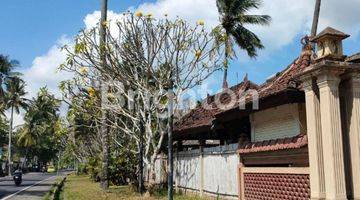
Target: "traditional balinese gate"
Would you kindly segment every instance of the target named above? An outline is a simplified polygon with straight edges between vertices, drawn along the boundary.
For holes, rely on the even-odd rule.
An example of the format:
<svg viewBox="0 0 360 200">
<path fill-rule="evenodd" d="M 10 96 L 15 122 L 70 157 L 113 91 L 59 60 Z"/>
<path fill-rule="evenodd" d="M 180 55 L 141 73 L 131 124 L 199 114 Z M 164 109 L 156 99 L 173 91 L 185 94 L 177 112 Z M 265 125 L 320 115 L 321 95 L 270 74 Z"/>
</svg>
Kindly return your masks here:
<svg viewBox="0 0 360 200">
<path fill-rule="evenodd" d="M 239 195 L 241 200 L 258 200 L 267 199 L 271 200 L 280 199 L 287 199 L 306 200 L 310 199 L 310 192 L 309 169 L 308 167 L 241 167 L 240 165 L 239 169 L 240 193 Z"/>
</svg>

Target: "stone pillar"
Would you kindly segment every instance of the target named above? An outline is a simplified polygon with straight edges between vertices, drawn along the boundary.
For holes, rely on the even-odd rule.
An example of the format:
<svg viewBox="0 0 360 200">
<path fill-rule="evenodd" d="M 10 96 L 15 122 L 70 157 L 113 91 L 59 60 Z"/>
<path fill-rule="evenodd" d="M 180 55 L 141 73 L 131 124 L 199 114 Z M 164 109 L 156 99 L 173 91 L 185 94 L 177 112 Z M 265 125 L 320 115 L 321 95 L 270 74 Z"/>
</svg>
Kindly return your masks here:
<svg viewBox="0 0 360 200">
<path fill-rule="evenodd" d="M 340 78 L 329 72 L 324 72 L 318 76 L 318 83 L 321 103 L 320 106 L 321 120 L 322 132 L 324 163 L 324 171 L 326 195 L 326 199 L 333 200 L 342 200 L 347 199 L 346 192 L 343 152 L 342 132 L 341 125 L 340 107 L 339 96 L 339 88 Z"/>
<path fill-rule="evenodd" d="M 352 193 L 352 197 L 356 200 L 360 200 L 360 75 L 352 74 L 350 75 L 348 92 L 346 92 L 347 96 L 345 97 L 347 102 L 347 112 L 346 110 L 347 116 L 348 132 L 350 155 L 350 170 L 351 177 Z"/>
<path fill-rule="evenodd" d="M 322 140 L 321 125 L 320 104 L 319 99 L 315 92 L 316 88 L 316 83 L 313 83 L 312 77 L 308 77 L 303 80 L 303 88 L 305 92 L 306 104 L 307 135 L 308 140 L 310 176 L 311 195 L 311 199 L 325 199 L 325 185 L 324 172 L 323 149 Z"/>
<path fill-rule="evenodd" d="M 199 157 L 200 167 L 200 179 L 199 188 L 200 196 L 203 197 L 204 195 L 204 169 L 205 171 L 204 166 L 204 153 L 205 141 L 202 140 L 198 142 L 200 142 L 200 150 L 199 148 L 200 153 Z"/>
</svg>

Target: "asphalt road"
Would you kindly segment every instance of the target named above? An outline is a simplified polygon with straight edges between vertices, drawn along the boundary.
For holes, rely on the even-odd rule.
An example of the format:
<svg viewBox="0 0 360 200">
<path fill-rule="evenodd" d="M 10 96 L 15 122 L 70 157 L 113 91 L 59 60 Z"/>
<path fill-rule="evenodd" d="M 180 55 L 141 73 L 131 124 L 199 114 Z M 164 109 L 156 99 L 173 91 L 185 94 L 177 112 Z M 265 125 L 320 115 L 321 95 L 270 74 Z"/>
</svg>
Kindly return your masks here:
<svg viewBox="0 0 360 200">
<path fill-rule="evenodd" d="M 29 173 L 24 175 L 23 176 L 23 180 L 21 186 L 15 186 L 14 182 L 11 177 L 0 178 L 0 200 L 25 200 L 29 199 L 33 200 L 40 199 L 51 189 L 52 185 L 57 179 L 56 173 Z"/>
</svg>

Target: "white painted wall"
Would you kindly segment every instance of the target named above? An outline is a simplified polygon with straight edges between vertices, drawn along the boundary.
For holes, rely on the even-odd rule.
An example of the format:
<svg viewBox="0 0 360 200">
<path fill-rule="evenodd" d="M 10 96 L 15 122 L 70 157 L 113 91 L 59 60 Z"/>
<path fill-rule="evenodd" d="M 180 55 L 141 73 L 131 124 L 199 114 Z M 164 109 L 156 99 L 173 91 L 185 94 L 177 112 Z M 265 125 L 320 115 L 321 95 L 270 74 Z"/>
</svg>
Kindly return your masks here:
<svg viewBox="0 0 360 200">
<path fill-rule="evenodd" d="M 205 154 L 204 159 L 204 190 L 209 191 L 214 193 L 225 194 L 229 196 L 234 196 L 235 198 L 238 194 L 238 175 L 237 171 L 238 171 L 239 158 L 237 153 L 232 151 L 228 152 L 211 154 Z M 218 152 L 215 148 L 213 152 Z"/>
<path fill-rule="evenodd" d="M 304 129 L 301 127 L 305 125 L 301 123 L 302 117 L 301 119 L 300 114 L 304 114 L 298 110 L 302 107 L 298 104 L 288 104 L 268 109 L 251 114 L 250 118 L 251 122 L 251 132 L 252 138 L 250 139 L 254 142 L 280 138 L 291 137 L 296 136 L 302 132 L 300 131 Z"/>
<path fill-rule="evenodd" d="M 176 185 L 177 185 L 183 188 L 186 188 L 194 190 L 200 190 L 200 159 L 199 154 L 200 156 L 200 151 L 198 150 L 191 150 L 193 151 L 181 152 L 180 151 L 179 155 L 176 160 L 175 165 L 175 177 Z"/>
<path fill-rule="evenodd" d="M 229 198 L 237 198 L 238 194 L 238 173 L 237 169 L 239 162 L 238 154 L 236 152 L 238 145 L 235 144 L 218 147 L 208 148 L 203 149 L 203 167 L 201 170 L 201 158 L 199 150 L 183 152 L 179 152 L 175 162 L 176 175 L 175 176 L 176 184 L 180 189 L 185 188 L 199 191 L 203 188 L 204 194 Z M 201 176 L 203 176 L 203 182 L 201 182 Z"/>
</svg>

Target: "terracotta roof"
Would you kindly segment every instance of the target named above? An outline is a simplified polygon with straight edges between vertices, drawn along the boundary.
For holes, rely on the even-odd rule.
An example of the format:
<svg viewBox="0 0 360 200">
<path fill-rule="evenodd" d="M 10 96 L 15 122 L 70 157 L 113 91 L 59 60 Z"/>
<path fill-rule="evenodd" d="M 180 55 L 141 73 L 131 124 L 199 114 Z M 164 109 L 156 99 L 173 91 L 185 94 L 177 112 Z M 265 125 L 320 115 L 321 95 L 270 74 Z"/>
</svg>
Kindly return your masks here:
<svg viewBox="0 0 360 200">
<path fill-rule="evenodd" d="M 297 59 L 285 69 L 277 74 L 273 77 L 269 79 L 257 89 L 259 96 L 260 100 L 270 96 L 275 95 L 282 92 L 288 90 L 286 89 L 291 89 L 300 90 L 301 86 L 296 79 L 298 74 L 302 72 L 306 67 L 310 65 L 311 61 L 311 57 L 312 53 L 310 44 L 307 46 L 303 47 L 301 54 Z M 221 110 L 216 114 L 224 113 L 230 110 L 237 108 L 239 104 L 237 104 L 231 108 L 227 110 Z M 250 95 L 246 99 L 246 103 L 251 103 L 252 99 Z"/>
<path fill-rule="evenodd" d="M 175 132 L 179 132 L 193 128 L 206 127 L 210 127 L 212 123 L 214 116 L 214 114 L 212 110 L 208 110 L 204 108 L 200 105 L 199 105 L 194 109 L 193 109 L 179 120 L 175 122 L 174 126 L 174 130 Z"/>
<path fill-rule="evenodd" d="M 328 35 L 331 36 L 335 36 L 341 38 L 339 39 L 344 39 L 350 36 L 351 35 L 346 34 L 331 27 L 328 27 L 324 29 L 324 30 L 314 37 L 310 39 L 311 42 L 315 42 L 323 37 Z"/>
<path fill-rule="evenodd" d="M 199 105 L 194 109 L 184 116 L 178 121 L 174 125 L 174 131 L 177 132 L 187 131 L 191 129 L 202 127 L 211 127 L 216 115 L 223 113 L 227 111 L 235 109 L 239 107 L 239 98 L 244 96 L 246 90 L 250 89 L 254 89 L 258 91 L 260 100 L 266 97 L 277 94 L 284 91 L 288 89 L 299 89 L 300 87 L 294 79 L 298 73 L 302 72 L 306 67 L 310 65 L 311 57 L 312 53 L 311 49 L 311 45 L 304 46 L 300 56 L 290 65 L 286 69 L 279 73 L 273 78 L 260 86 L 255 84 L 250 81 L 245 77 L 243 82 L 234 86 L 229 89 L 235 92 L 237 101 L 234 105 L 228 105 L 230 107 L 220 108 L 215 105 L 215 99 L 216 97 L 225 105 L 229 104 L 230 96 L 226 93 L 220 93 L 206 98 L 203 103 L 207 102 L 209 106 L 209 109 L 205 109 L 203 105 Z M 246 103 L 251 103 L 251 98 L 250 94 L 246 99 Z"/>
<path fill-rule="evenodd" d="M 242 154 L 259 152 L 270 151 L 274 151 L 288 149 L 297 149 L 306 146 L 308 143 L 307 135 L 305 134 L 301 134 L 294 137 L 277 139 L 269 140 L 258 142 L 248 142 L 241 145 L 240 146 L 238 150 L 238 153 Z"/>
<path fill-rule="evenodd" d="M 357 63 L 360 62 L 360 53 L 356 53 L 358 54 L 355 54 L 351 56 L 347 57 L 345 61 L 348 62 L 353 62 Z"/>
<path fill-rule="evenodd" d="M 296 75 L 302 72 L 306 67 L 310 65 L 311 57 L 312 53 L 311 50 L 304 50 L 298 58 L 290 65 L 284 70 L 282 72 L 278 73 L 276 77 L 262 85 L 260 89 L 259 90 L 259 97 L 262 98 L 278 93 L 282 91 L 290 88 L 295 89 L 299 89 L 299 85 L 296 84 L 296 80 L 295 79 Z"/>
<path fill-rule="evenodd" d="M 215 101 L 216 99 L 224 105 L 229 104 L 231 98 L 229 94 L 221 92 L 220 93 L 210 96 L 203 100 L 203 102 L 197 106 L 179 120 L 175 122 L 174 127 L 174 132 L 180 132 L 186 130 L 203 127 L 211 127 L 212 123 L 215 118 L 215 114 L 219 112 L 222 108 L 217 107 Z M 257 88 L 257 85 L 248 80 L 244 79 L 244 81 L 228 89 L 235 93 L 237 99 L 239 99 L 243 92 L 250 88 Z"/>
</svg>

